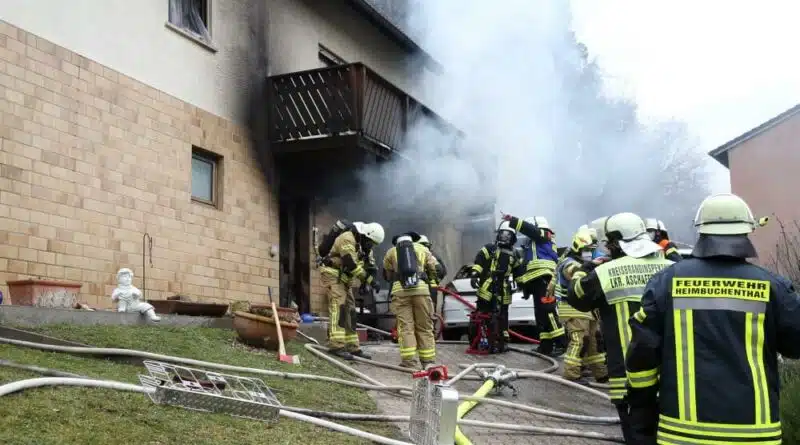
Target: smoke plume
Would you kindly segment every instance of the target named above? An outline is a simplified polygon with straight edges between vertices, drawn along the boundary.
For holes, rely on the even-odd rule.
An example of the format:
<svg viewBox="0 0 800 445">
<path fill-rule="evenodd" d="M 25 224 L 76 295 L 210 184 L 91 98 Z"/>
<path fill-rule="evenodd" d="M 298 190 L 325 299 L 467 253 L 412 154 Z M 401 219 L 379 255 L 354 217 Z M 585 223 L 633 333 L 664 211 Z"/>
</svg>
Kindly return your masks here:
<svg viewBox="0 0 800 445">
<path fill-rule="evenodd" d="M 427 121 L 418 122 L 409 135 L 403 150 L 414 162 L 398 160 L 372 166 L 359 173 L 363 185 L 360 199 L 350 200 L 380 213 L 381 222 L 403 216 L 405 220 L 434 220 L 442 223 L 461 222 L 487 203 L 495 203 L 497 209 L 521 217 L 546 216 L 564 244 L 577 227 L 599 217 L 625 211 L 664 220 L 674 240 L 691 242 L 694 234 L 691 224 L 697 205 L 708 192 L 703 155 L 695 150 L 682 122 L 644 122 L 637 114 L 636 104 L 630 98 L 606 96 L 601 69 L 591 57 L 591 49 L 578 42 L 572 30 L 569 2 L 514 0 L 491 2 L 479 0 L 415 1 L 404 11 L 408 32 L 444 66 L 443 74 L 425 73 L 418 77 L 416 96 L 466 134 L 462 141 L 452 133 L 442 133 Z"/>
</svg>

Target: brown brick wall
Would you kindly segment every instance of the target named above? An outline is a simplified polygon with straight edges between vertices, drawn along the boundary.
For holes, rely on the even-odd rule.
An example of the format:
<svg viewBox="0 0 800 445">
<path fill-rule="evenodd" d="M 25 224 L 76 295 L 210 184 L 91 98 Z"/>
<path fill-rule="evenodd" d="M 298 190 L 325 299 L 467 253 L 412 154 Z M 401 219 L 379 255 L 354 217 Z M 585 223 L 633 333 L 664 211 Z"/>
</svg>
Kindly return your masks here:
<svg viewBox="0 0 800 445">
<path fill-rule="evenodd" d="M 142 287 L 142 236 L 147 231 L 153 238 L 153 267 L 147 269 L 148 298 L 161 298 L 180 292 L 202 300 L 225 302 L 238 299 L 266 300 L 269 286 L 277 298 L 279 262 L 269 256 L 270 245 L 278 244 L 277 200 L 264 183 L 263 177 L 246 144 L 242 128 L 0 20 L 0 250 L 0 287 L 7 296 L 6 280 L 30 277 L 83 282 L 82 299 L 91 305 L 109 307 L 117 269 L 130 266 L 136 274 L 135 285 Z M 190 201 L 190 188 L 192 144 L 223 156 L 222 204 L 220 209 Z"/>
</svg>

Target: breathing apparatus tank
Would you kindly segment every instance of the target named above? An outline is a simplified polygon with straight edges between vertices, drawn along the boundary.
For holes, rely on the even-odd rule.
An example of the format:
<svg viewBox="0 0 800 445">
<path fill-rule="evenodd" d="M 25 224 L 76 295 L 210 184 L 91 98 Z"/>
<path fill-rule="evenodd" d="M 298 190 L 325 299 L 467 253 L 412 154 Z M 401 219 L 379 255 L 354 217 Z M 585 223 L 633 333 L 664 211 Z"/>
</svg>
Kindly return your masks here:
<svg viewBox="0 0 800 445">
<path fill-rule="evenodd" d="M 418 269 L 418 263 L 413 241 L 411 236 L 405 235 L 398 238 L 396 247 L 397 261 L 397 272 L 398 278 L 403 288 L 408 288 L 416 286 L 419 282 Z"/>
<path fill-rule="evenodd" d="M 330 252 L 337 237 L 348 230 L 353 230 L 354 224 L 344 219 L 340 219 L 336 221 L 327 234 L 324 235 L 318 247 L 318 253 L 320 257 L 326 257 Z"/>
</svg>

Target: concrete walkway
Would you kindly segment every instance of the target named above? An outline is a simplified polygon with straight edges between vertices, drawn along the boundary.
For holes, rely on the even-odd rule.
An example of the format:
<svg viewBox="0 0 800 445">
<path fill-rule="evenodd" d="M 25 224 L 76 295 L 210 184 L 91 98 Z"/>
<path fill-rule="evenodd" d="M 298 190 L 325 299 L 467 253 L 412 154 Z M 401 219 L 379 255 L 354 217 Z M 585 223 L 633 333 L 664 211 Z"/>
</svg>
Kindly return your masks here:
<svg viewBox="0 0 800 445">
<path fill-rule="evenodd" d="M 515 399 L 507 388 L 502 395 L 494 396 L 506 400 L 569 413 L 598 416 L 616 416 L 616 411 L 610 403 L 586 393 L 576 391 L 554 382 L 526 379 L 511 383 L 520 391 Z M 613 436 L 621 436 L 618 424 L 610 426 L 577 423 L 545 416 L 527 413 L 493 405 L 479 404 L 467 415 L 467 419 L 556 428 L 573 429 L 598 432 Z M 438 345 L 437 350 L 437 362 L 446 365 L 452 376 L 459 371 L 458 364 L 464 363 L 485 362 L 501 363 L 510 368 L 537 370 L 545 369 L 550 363 L 532 356 L 513 352 L 490 356 L 475 356 L 465 354 L 466 345 Z M 592 445 L 612 442 L 573 437 L 537 435 L 467 427 L 462 429 L 475 445 L 535 444 L 550 445 Z M 388 385 L 411 385 L 411 376 L 400 372 L 358 363 L 355 368 Z M 372 393 L 382 413 L 394 415 L 407 415 L 410 410 L 410 399 L 395 397 L 383 392 Z M 398 348 L 393 343 L 363 347 L 377 360 L 393 364 L 399 363 Z M 455 388 L 461 393 L 471 395 L 480 387 L 480 381 L 461 381 L 456 383 Z M 407 435 L 408 425 L 400 423 L 400 428 Z M 524 348 L 531 347 L 526 345 L 514 345 Z"/>
</svg>

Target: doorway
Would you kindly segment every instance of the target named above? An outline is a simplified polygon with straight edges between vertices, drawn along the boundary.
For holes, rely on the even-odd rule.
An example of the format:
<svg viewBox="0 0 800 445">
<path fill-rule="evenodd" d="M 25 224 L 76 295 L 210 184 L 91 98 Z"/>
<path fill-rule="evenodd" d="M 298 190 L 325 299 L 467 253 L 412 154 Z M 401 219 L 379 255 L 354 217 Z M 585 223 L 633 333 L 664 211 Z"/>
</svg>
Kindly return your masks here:
<svg viewBox="0 0 800 445">
<path fill-rule="evenodd" d="M 280 305 L 286 307 L 291 306 L 292 302 L 296 304 L 301 313 L 310 312 L 310 282 L 311 238 L 310 218 L 311 204 L 309 199 L 300 197 L 282 197 L 279 202 L 280 242 L 279 256 L 280 264 Z"/>
</svg>

